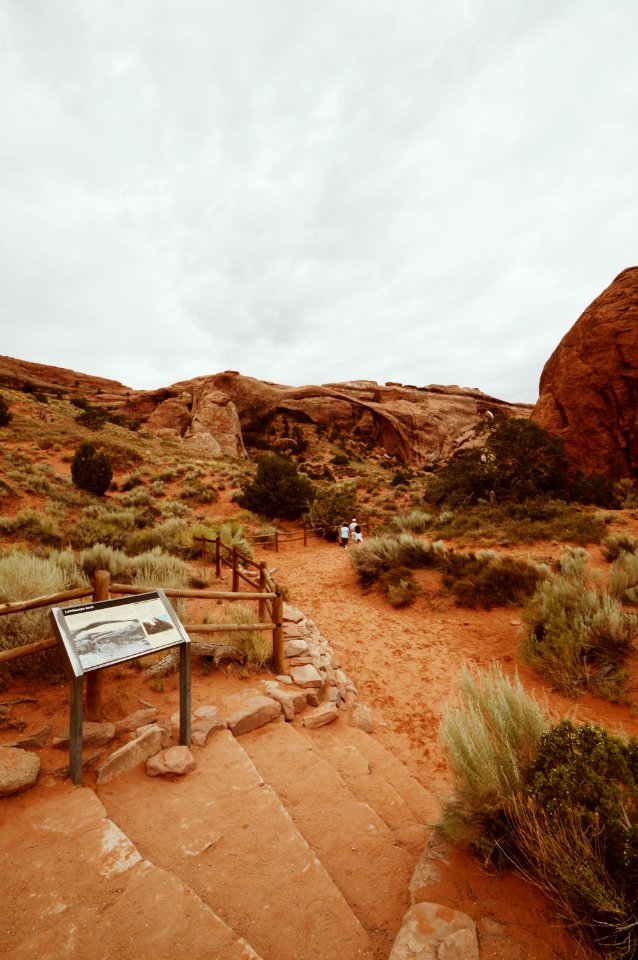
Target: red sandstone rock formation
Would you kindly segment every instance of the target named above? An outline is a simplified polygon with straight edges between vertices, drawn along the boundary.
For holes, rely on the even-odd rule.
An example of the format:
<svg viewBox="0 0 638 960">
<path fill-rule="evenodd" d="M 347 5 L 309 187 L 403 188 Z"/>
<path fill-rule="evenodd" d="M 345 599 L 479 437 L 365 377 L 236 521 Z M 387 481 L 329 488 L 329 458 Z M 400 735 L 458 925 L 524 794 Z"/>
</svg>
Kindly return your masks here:
<svg viewBox="0 0 638 960">
<path fill-rule="evenodd" d="M 282 446 L 276 428 L 285 419 L 345 436 L 353 434 L 374 448 L 413 466 L 422 466 L 448 456 L 469 437 L 473 425 L 489 410 L 512 416 L 530 416 L 531 405 L 507 404 L 476 389 L 436 385 L 421 387 L 391 382 L 382 387 L 372 380 L 294 387 L 265 382 L 230 371 L 180 382 L 154 391 L 136 391 L 110 380 L 0 357 L 0 386 L 19 388 L 28 380 L 37 388 L 71 397 L 81 396 L 96 404 L 106 406 L 128 417 L 142 419 L 145 428 L 158 435 L 181 437 L 188 446 L 205 456 L 245 457 L 244 440 Z"/>
<path fill-rule="evenodd" d="M 586 472 L 598 472 L 614 478 L 638 475 L 638 424 L 636 420 L 638 409 L 638 266 L 623 271 L 587 309 L 563 338 L 543 369 L 538 399 L 531 418 L 548 430 L 562 437 L 571 461 Z"/>
</svg>

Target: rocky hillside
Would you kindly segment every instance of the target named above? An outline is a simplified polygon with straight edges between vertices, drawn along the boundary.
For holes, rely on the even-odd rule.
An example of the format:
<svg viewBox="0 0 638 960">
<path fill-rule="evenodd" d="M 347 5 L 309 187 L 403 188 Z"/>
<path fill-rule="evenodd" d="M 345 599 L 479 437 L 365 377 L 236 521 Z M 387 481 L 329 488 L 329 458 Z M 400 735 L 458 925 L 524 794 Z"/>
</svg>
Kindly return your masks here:
<svg viewBox="0 0 638 960">
<path fill-rule="evenodd" d="M 0 388 L 25 389 L 85 400 L 119 413 L 128 420 L 139 420 L 149 432 L 162 436 L 180 438 L 196 455 L 246 457 L 246 448 L 287 449 L 348 436 L 357 442 L 361 453 L 391 457 L 413 467 L 425 466 L 449 454 L 467 437 L 473 424 L 489 410 L 515 416 L 530 416 L 532 405 L 507 403 L 470 388 L 435 385 L 420 387 L 391 382 L 381 386 L 372 380 L 294 387 L 265 382 L 230 371 L 196 378 L 153 391 L 136 391 L 116 381 L 0 356 Z"/>
<path fill-rule="evenodd" d="M 538 424 L 563 438 L 570 459 L 587 472 L 597 472 L 615 478 L 638 476 L 638 267 L 632 267 L 619 274 L 611 284 L 585 311 L 563 338 L 544 367 L 540 382 L 539 399 L 531 416 Z"/>
</svg>

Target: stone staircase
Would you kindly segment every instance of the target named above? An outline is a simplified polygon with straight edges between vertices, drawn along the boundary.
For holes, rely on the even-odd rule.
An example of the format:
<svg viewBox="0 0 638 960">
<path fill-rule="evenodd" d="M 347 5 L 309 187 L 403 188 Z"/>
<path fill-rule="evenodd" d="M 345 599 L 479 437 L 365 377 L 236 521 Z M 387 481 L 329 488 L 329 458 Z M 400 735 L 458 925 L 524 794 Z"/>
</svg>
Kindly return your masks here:
<svg viewBox="0 0 638 960">
<path fill-rule="evenodd" d="M 214 732 L 197 755 L 197 769 L 182 780 L 148 779 L 143 810 L 133 800 L 139 793 L 139 772 L 134 771 L 99 787 L 98 795 L 110 819 L 133 841 L 143 857 L 190 888 L 210 911 L 265 960 L 374 960 L 386 960 L 398 931 L 396 921 L 409 908 L 409 884 L 416 863 L 427 842 L 426 819 L 436 812 L 432 798 L 389 753 L 368 735 L 340 720 L 312 732 L 297 724 L 274 722 L 236 738 L 227 729 Z"/>
</svg>

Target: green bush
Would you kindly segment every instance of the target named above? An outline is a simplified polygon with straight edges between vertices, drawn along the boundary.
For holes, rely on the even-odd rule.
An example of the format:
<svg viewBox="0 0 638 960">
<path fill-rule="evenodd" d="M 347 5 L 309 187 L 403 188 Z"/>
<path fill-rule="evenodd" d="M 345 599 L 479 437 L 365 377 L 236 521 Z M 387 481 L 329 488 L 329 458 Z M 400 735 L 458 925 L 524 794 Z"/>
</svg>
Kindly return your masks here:
<svg viewBox="0 0 638 960">
<path fill-rule="evenodd" d="M 411 570 L 406 567 L 400 566 L 387 571 L 380 576 L 379 583 L 381 589 L 393 608 L 399 608 L 410 605 L 414 602 L 420 592 Z"/>
<path fill-rule="evenodd" d="M 465 554 L 454 552 L 446 552 L 443 579 L 444 586 L 452 590 L 458 605 L 463 607 L 491 609 L 496 606 L 520 606 L 533 594 L 545 571 L 529 561 L 506 556 L 500 557 L 488 551 Z"/>
<path fill-rule="evenodd" d="M 430 528 L 433 519 L 432 514 L 419 509 L 415 509 L 407 512 L 397 514 L 388 525 L 390 529 L 400 532 L 415 533 L 422 533 Z"/>
<path fill-rule="evenodd" d="M 610 595 L 622 603 L 638 605 L 638 554 L 633 552 L 629 553 L 623 551 L 613 562 L 609 572 L 608 589 Z"/>
<path fill-rule="evenodd" d="M 294 463 L 273 453 L 259 458 L 255 477 L 252 481 L 244 481 L 238 503 L 244 508 L 269 519 L 276 517 L 295 519 L 301 516 L 309 507 L 314 498 L 314 485 L 305 477 L 299 473 Z"/>
<path fill-rule="evenodd" d="M 606 531 L 605 521 L 600 515 L 576 505 L 567 504 L 561 501 L 533 500 L 525 503 L 480 504 L 459 508 L 454 511 L 442 511 L 436 524 L 432 524 L 432 534 L 437 537 L 444 537 L 467 543 L 491 541 L 502 543 L 531 543 L 541 540 L 553 540 L 583 544 L 600 542 Z"/>
<path fill-rule="evenodd" d="M 106 453 L 96 451 L 95 447 L 90 442 L 83 442 L 76 450 L 71 466 L 71 473 L 73 482 L 76 487 L 90 492 L 98 496 L 103 496 L 110 486 L 113 475 L 111 460 Z"/>
<path fill-rule="evenodd" d="M 525 871 L 558 904 L 577 932 L 585 934 L 591 943 L 609 957 L 635 957 L 638 949 L 638 741 L 611 735 L 601 728 L 588 723 L 578 725 L 569 720 L 563 720 L 540 737 L 537 756 L 528 773 L 527 803 L 514 810 L 512 821 Z"/>
</svg>

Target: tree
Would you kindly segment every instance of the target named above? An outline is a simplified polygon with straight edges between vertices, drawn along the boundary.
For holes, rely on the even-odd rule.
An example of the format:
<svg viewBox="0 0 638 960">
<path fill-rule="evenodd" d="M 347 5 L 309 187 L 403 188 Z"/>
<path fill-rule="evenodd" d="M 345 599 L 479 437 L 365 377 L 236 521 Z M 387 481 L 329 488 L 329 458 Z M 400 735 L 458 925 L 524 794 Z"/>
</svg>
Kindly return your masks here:
<svg viewBox="0 0 638 960">
<path fill-rule="evenodd" d="M 569 496 L 568 461 L 562 439 L 554 436 L 529 419 L 499 416 L 493 420 L 480 421 L 473 429 L 478 442 L 483 434 L 488 434 L 482 444 L 460 452 L 444 467 L 439 471 L 428 485 L 426 497 L 433 502 L 450 504 L 474 503 L 481 499 L 495 498 L 501 501 L 519 502 L 544 496 L 559 498 Z"/>
<path fill-rule="evenodd" d="M 9 410 L 9 406 L 3 395 L 0 394 L 0 426 L 6 425 L 12 420 L 12 415 Z"/>
<path fill-rule="evenodd" d="M 344 521 L 349 522 L 350 518 L 357 514 L 356 499 L 356 483 L 349 481 L 341 483 L 332 483 L 322 486 L 317 492 L 308 512 L 308 518 L 311 526 L 318 535 L 332 539 L 336 539 L 338 525 Z"/>
<path fill-rule="evenodd" d="M 269 518 L 279 517 L 289 519 L 296 519 L 308 509 L 309 503 L 314 499 L 314 486 L 308 478 L 300 474 L 296 466 L 292 461 L 274 454 L 268 454 L 258 459 L 256 473 L 254 479 L 242 485 L 242 494 L 238 500 L 239 505 L 246 509 Z"/>
<path fill-rule="evenodd" d="M 76 450 L 71 466 L 71 474 L 74 485 L 79 488 L 101 496 L 107 491 L 111 483 L 113 474 L 110 457 L 106 453 L 96 451 L 94 446 L 89 442 L 83 442 Z"/>
</svg>

